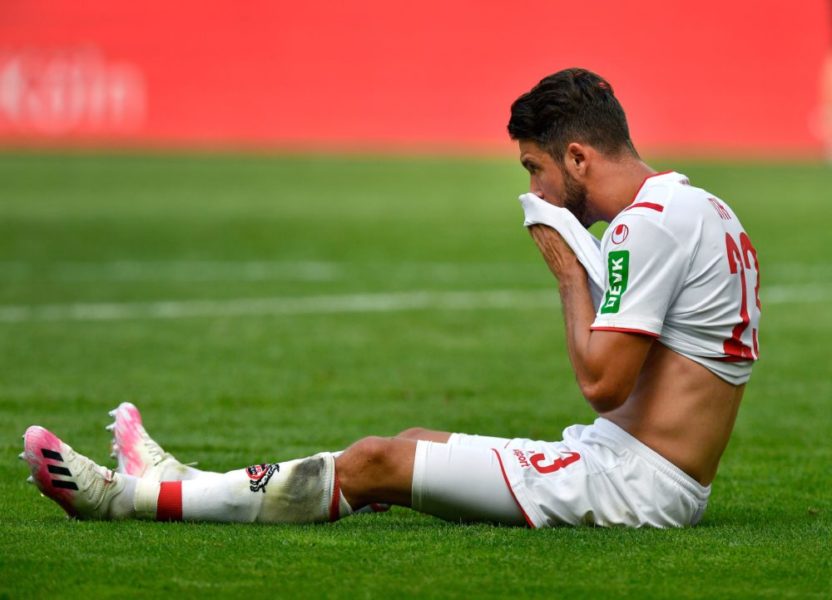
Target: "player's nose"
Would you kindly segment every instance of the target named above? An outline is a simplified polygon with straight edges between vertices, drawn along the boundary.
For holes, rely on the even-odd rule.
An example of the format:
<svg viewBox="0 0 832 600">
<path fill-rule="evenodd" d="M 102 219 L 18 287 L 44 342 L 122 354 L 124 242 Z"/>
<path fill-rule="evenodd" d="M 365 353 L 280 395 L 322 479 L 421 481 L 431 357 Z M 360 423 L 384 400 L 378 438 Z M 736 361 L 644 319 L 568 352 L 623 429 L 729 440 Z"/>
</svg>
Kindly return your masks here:
<svg viewBox="0 0 832 600">
<path fill-rule="evenodd" d="M 541 199 L 545 199 L 542 187 L 538 184 L 534 178 L 531 178 L 529 186 L 529 192 L 541 198 Z"/>
</svg>

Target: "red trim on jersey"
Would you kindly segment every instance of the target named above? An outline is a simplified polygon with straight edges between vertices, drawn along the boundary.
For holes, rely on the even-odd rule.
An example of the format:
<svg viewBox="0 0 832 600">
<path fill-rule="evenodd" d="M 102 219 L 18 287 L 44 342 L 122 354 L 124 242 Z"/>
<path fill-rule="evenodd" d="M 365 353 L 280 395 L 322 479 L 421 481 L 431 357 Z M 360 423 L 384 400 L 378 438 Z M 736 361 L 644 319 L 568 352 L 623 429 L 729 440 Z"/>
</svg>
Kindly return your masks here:
<svg viewBox="0 0 832 600">
<path fill-rule="evenodd" d="M 156 521 L 180 521 L 183 519 L 182 512 L 182 481 L 172 481 L 170 482 L 161 482 L 157 502 Z"/>
<path fill-rule="evenodd" d="M 606 331 L 628 333 L 642 335 L 644 335 L 655 338 L 659 338 L 661 336 L 655 333 L 644 330 L 629 328 L 623 328 L 607 326 L 592 326 L 589 328 L 593 331 Z"/>
<path fill-rule="evenodd" d="M 336 472 L 334 475 L 333 488 L 332 496 L 329 508 L 329 520 L 332 522 L 337 521 L 340 517 L 340 496 L 341 492 L 340 487 L 340 483 Z"/>
<path fill-rule="evenodd" d="M 633 204 L 624 209 L 626 211 L 637 208 L 648 208 L 659 212 L 663 212 L 664 207 L 660 204 L 649 202 L 641 202 L 639 203 Z"/>
<path fill-rule="evenodd" d="M 493 448 L 492 449 L 496 456 L 504 479 L 507 487 L 512 497 L 516 503 L 529 527 L 534 529 L 535 526 L 524 510 L 522 506 L 519 502 L 509 482 L 499 451 Z"/>
<path fill-rule="evenodd" d="M 670 171 L 665 171 L 656 173 L 645 177 L 632 199 L 631 204 L 634 202 L 642 190 L 648 179 L 655 177 L 669 174 L 674 172 L 669 170 Z"/>
</svg>

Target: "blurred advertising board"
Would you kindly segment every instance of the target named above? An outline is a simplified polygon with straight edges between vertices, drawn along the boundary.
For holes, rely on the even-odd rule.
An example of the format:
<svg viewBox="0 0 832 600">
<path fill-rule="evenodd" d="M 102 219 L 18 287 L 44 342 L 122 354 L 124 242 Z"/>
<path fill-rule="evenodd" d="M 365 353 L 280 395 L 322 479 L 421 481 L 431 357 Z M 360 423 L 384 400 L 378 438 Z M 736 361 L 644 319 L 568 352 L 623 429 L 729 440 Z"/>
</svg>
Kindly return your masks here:
<svg viewBox="0 0 832 600">
<path fill-rule="evenodd" d="M 452 149 L 492 152 L 511 148 L 504 131 L 511 101 L 545 75 L 568 66 L 585 66 L 609 78 L 628 111 L 636 146 L 645 150 L 700 154 L 815 154 L 820 152 L 820 71 L 830 45 L 830 8 L 826 0 L 663 1 L 659 0 L 576 2 L 437 0 L 404 3 L 375 0 L 312 3 L 256 0 L 232 2 L 146 0 L 138 4 L 103 0 L 4 0 L 0 5 L 0 146 L 98 146 L 341 149 Z"/>
</svg>

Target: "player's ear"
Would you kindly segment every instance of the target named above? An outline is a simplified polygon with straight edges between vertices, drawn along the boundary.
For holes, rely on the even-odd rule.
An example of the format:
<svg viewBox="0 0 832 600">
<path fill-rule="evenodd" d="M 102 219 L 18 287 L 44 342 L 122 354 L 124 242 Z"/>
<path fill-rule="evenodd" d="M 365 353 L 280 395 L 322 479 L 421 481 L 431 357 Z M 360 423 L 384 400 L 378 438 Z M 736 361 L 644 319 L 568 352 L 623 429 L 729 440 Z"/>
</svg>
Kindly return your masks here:
<svg viewBox="0 0 832 600">
<path fill-rule="evenodd" d="M 564 158 L 566 168 L 573 178 L 581 180 L 585 177 L 589 160 L 591 156 L 591 148 L 583 144 L 576 142 L 570 142 L 567 147 Z"/>
</svg>

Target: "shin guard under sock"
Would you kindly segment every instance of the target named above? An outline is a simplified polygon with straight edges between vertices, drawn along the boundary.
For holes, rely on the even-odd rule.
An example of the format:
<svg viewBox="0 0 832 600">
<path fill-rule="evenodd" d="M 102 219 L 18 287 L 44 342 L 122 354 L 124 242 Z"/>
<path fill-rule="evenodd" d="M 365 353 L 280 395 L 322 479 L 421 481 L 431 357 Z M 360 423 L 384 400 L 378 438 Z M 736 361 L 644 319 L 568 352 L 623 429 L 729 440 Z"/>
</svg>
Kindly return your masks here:
<svg viewBox="0 0 832 600">
<path fill-rule="evenodd" d="M 228 522 L 306 523 L 332 521 L 352 513 L 351 508 L 341 492 L 335 469 L 335 461 L 332 453 L 322 453 L 312 457 L 280 463 L 256 465 L 214 477 L 183 481 L 161 482 L 142 480 L 138 483 L 134 502 L 137 517 L 161 520 L 178 520 Z"/>
</svg>

